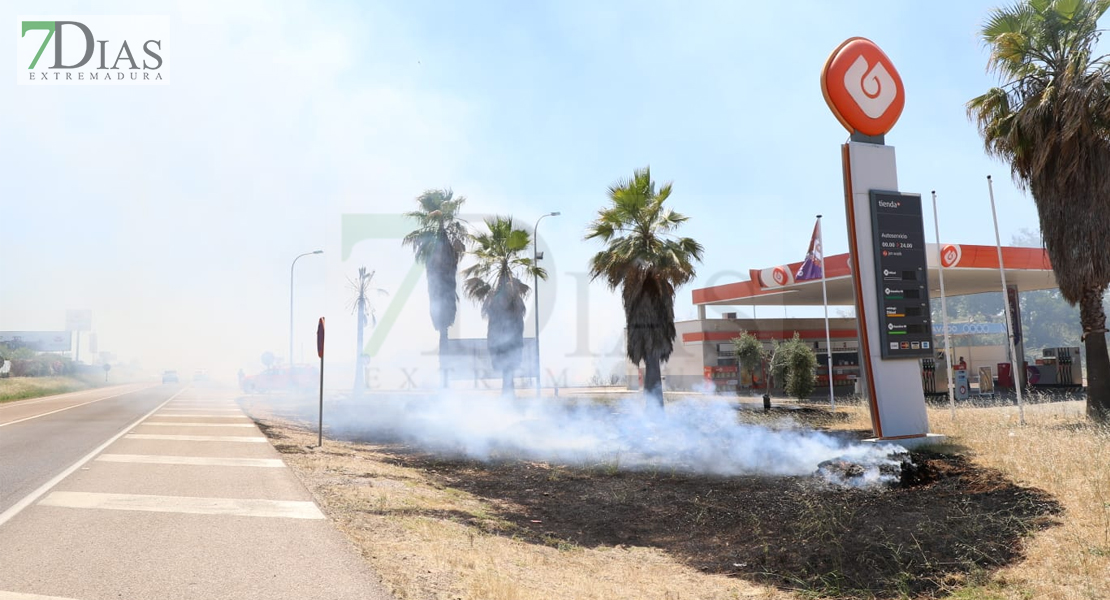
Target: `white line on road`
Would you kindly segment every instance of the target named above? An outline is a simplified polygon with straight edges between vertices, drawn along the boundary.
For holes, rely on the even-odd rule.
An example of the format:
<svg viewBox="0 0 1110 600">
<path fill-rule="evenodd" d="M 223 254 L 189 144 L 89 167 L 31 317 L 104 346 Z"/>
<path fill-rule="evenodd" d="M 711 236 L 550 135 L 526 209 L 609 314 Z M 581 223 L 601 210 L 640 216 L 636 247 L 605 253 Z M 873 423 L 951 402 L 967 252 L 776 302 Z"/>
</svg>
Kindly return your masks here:
<svg viewBox="0 0 1110 600">
<path fill-rule="evenodd" d="M 34 594 L 29 594 L 13 592 L 0 591 L 0 600 L 73 600 L 73 599 L 54 596 L 46 596 Z"/>
<path fill-rule="evenodd" d="M 158 440 L 187 441 L 206 441 L 229 442 L 242 442 L 263 443 L 267 442 L 267 437 L 247 436 L 215 436 L 193 435 L 174 435 L 152 434 L 128 434 L 123 439 Z"/>
<path fill-rule="evenodd" d="M 250 428 L 256 427 L 253 423 L 210 423 L 188 422 L 145 422 L 139 425 L 146 426 L 163 426 L 186 427 L 227 427 Z"/>
<path fill-rule="evenodd" d="M 122 429 L 116 434 L 65 470 L 17 502 L 0 514 L 0 525 L 2 525 L 35 501 L 64 479 L 77 470 L 113 443 L 122 437 L 130 430 L 162 408 L 164 404 L 172 400 L 186 390 L 181 390 L 130 425 Z"/>
<path fill-rule="evenodd" d="M 155 415 L 160 418 L 242 418 L 246 418 L 246 415 L 241 414 L 239 415 L 234 415 L 226 414 L 228 415 L 205 414 L 184 414 L 167 413 Z"/>
<path fill-rule="evenodd" d="M 287 501 L 256 499 L 235 499 L 101 493 L 77 492 L 52 492 L 37 505 L 69 508 L 181 513 L 234 516 L 294 518 L 299 519 L 324 519 L 323 515 L 312 501 Z"/>
<path fill-rule="evenodd" d="M 285 466 L 281 459 L 224 458 L 220 457 L 206 457 L 155 455 L 109 454 L 101 454 L 95 461 L 104 462 L 185 465 L 218 466 L 280 468 Z"/>
<path fill-rule="evenodd" d="M 69 406 L 44 413 L 4 423 L 0 423 L 0 427 L 8 426 L 57 413 L 101 401 L 141 391 L 147 388 L 141 388 L 124 392 Z"/>
</svg>

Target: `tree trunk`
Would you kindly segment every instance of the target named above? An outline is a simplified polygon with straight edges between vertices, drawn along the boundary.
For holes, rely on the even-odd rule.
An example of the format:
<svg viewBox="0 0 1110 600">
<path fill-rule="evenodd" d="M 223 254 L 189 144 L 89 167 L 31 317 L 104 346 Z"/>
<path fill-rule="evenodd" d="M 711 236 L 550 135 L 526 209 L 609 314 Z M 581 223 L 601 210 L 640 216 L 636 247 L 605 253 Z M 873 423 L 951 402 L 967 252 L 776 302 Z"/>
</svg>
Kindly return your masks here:
<svg viewBox="0 0 1110 600">
<path fill-rule="evenodd" d="M 363 346 L 364 338 L 364 318 L 360 312 L 358 319 L 357 331 L 356 372 L 353 393 L 353 397 L 358 397 L 361 393 L 362 389 L 365 385 L 364 380 Z"/>
<path fill-rule="evenodd" d="M 1090 420 L 1102 423 L 1110 422 L 1110 356 L 1108 352 L 1106 340 L 1106 319 L 1102 303 L 1102 286 L 1094 286 L 1084 291 L 1080 301 L 1080 317 L 1083 331 L 1087 360 L 1087 415 Z"/>
<path fill-rule="evenodd" d="M 649 357 L 645 359 L 645 370 L 643 383 L 646 408 L 662 411 L 664 406 L 663 392 L 661 381 L 661 376 L 660 363 L 659 358 Z"/>
<path fill-rule="evenodd" d="M 502 371 L 502 396 L 506 398 L 513 398 L 515 395 L 515 390 L 513 374 L 513 369 L 507 369 Z"/>
<path fill-rule="evenodd" d="M 441 387 L 445 389 L 449 387 L 448 374 L 448 368 L 445 359 L 447 351 L 448 341 L 448 332 L 447 328 L 440 331 L 439 350 L 439 359 L 441 375 Z"/>
</svg>

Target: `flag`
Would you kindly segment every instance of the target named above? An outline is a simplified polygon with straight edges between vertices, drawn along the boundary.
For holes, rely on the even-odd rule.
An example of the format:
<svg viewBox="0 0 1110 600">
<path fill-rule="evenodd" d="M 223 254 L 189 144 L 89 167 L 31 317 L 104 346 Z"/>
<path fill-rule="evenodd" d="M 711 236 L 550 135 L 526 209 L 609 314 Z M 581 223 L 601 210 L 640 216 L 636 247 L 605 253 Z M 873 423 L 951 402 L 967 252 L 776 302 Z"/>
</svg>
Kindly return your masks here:
<svg viewBox="0 0 1110 600">
<path fill-rule="evenodd" d="M 809 247 L 805 259 L 795 275 L 795 281 L 805 281 L 823 278 L 823 250 L 821 246 L 821 242 L 820 221 L 818 220 L 814 228 Z"/>
</svg>

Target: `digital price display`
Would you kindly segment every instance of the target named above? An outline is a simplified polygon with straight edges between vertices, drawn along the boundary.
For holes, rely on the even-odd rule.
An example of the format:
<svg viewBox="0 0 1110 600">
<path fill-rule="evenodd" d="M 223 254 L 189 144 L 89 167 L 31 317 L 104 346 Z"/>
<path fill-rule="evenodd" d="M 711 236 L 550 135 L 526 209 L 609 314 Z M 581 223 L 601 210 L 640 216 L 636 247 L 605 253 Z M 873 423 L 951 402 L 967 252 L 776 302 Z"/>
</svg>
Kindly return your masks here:
<svg viewBox="0 0 1110 600">
<path fill-rule="evenodd" d="M 916 358 L 933 356 L 931 317 L 929 306 L 926 248 L 920 195 L 871 190 L 870 195 L 876 272 L 878 312 L 880 317 L 881 354 L 883 358 Z"/>
</svg>

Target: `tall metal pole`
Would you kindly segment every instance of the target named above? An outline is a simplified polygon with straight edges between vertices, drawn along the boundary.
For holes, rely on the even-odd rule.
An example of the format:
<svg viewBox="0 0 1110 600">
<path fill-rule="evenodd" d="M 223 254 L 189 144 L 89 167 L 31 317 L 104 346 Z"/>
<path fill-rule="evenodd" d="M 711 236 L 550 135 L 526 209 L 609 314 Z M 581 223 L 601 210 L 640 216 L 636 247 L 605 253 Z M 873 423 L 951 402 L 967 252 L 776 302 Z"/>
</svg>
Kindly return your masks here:
<svg viewBox="0 0 1110 600">
<path fill-rule="evenodd" d="M 323 254 L 322 249 L 310 252 L 301 254 L 296 257 L 292 262 L 290 270 L 290 318 L 289 341 L 289 351 L 288 358 L 290 370 L 290 381 L 292 377 L 293 355 L 294 321 L 294 314 L 293 310 L 294 302 L 294 289 L 293 285 L 294 279 L 294 267 L 299 258 L 310 255 L 319 254 Z"/>
<path fill-rule="evenodd" d="M 534 274 L 534 283 L 533 287 L 534 303 L 535 337 L 535 389 L 536 397 L 539 398 L 541 393 L 541 369 L 539 335 L 540 329 L 539 310 L 538 274 Z M 539 255 L 537 250 L 538 238 L 538 227 L 543 218 L 550 216 L 558 216 L 561 214 L 558 210 L 541 216 L 537 220 L 533 230 L 533 266 L 538 266 Z"/>
<path fill-rule="evenodd" d="M 833 376 L 833 368 L 831 338 L 828 314 L 827 289 L 826 280 L 826 266 L 824 262 L 823 237 L 823 231 L 821 228 L 821 222 L 822 214 L 815 215 L 817 219 L 818 241 L 818 248 L 821 254 L 822 287 L 824 308 L 824 319 L 826 338 L 827 371 L 828 375 L 830 407 L 835 410 L 835 402 Z"/>
<path fill-rule="evenodd" d="M 944 263 L 943 248 L 940 241 L 937 205 L 937 197 L 935 189 L 932 193 L 936 244 L 938 249 L 939 262 L 938 267 L 940 286 L 943 334 L 945 346 L 946 372 L 947 386 L 950 403 L 950 412 L 954 421 L 956 415 L 955 408 L 953 373 L 951 357 L 952 357 L 950 341 L 949 326 L 947 316 L 946 297 L 944 277 Z"/>
<path fill-rule="evenodd" d="M 1011 358 L 1011 366 L 1014 384 L 1016 390 L 1019 410 L 1019 421 L 1021 425 L 1025 425 L 1022 391 L 1021 387 L 1022 373 L 1018 371 L 1018 364 L 1023 366 L 1024 357 L 1017 357 L 1014 336 L 1014 326 L 1012 322 L 1010 305 L 1003 260 L 993 190 L 993 184 L 990 174 L 987 179 L 996 238 L 996 243 L 1001 280 L 1008 340 Z"/>
</svg>

